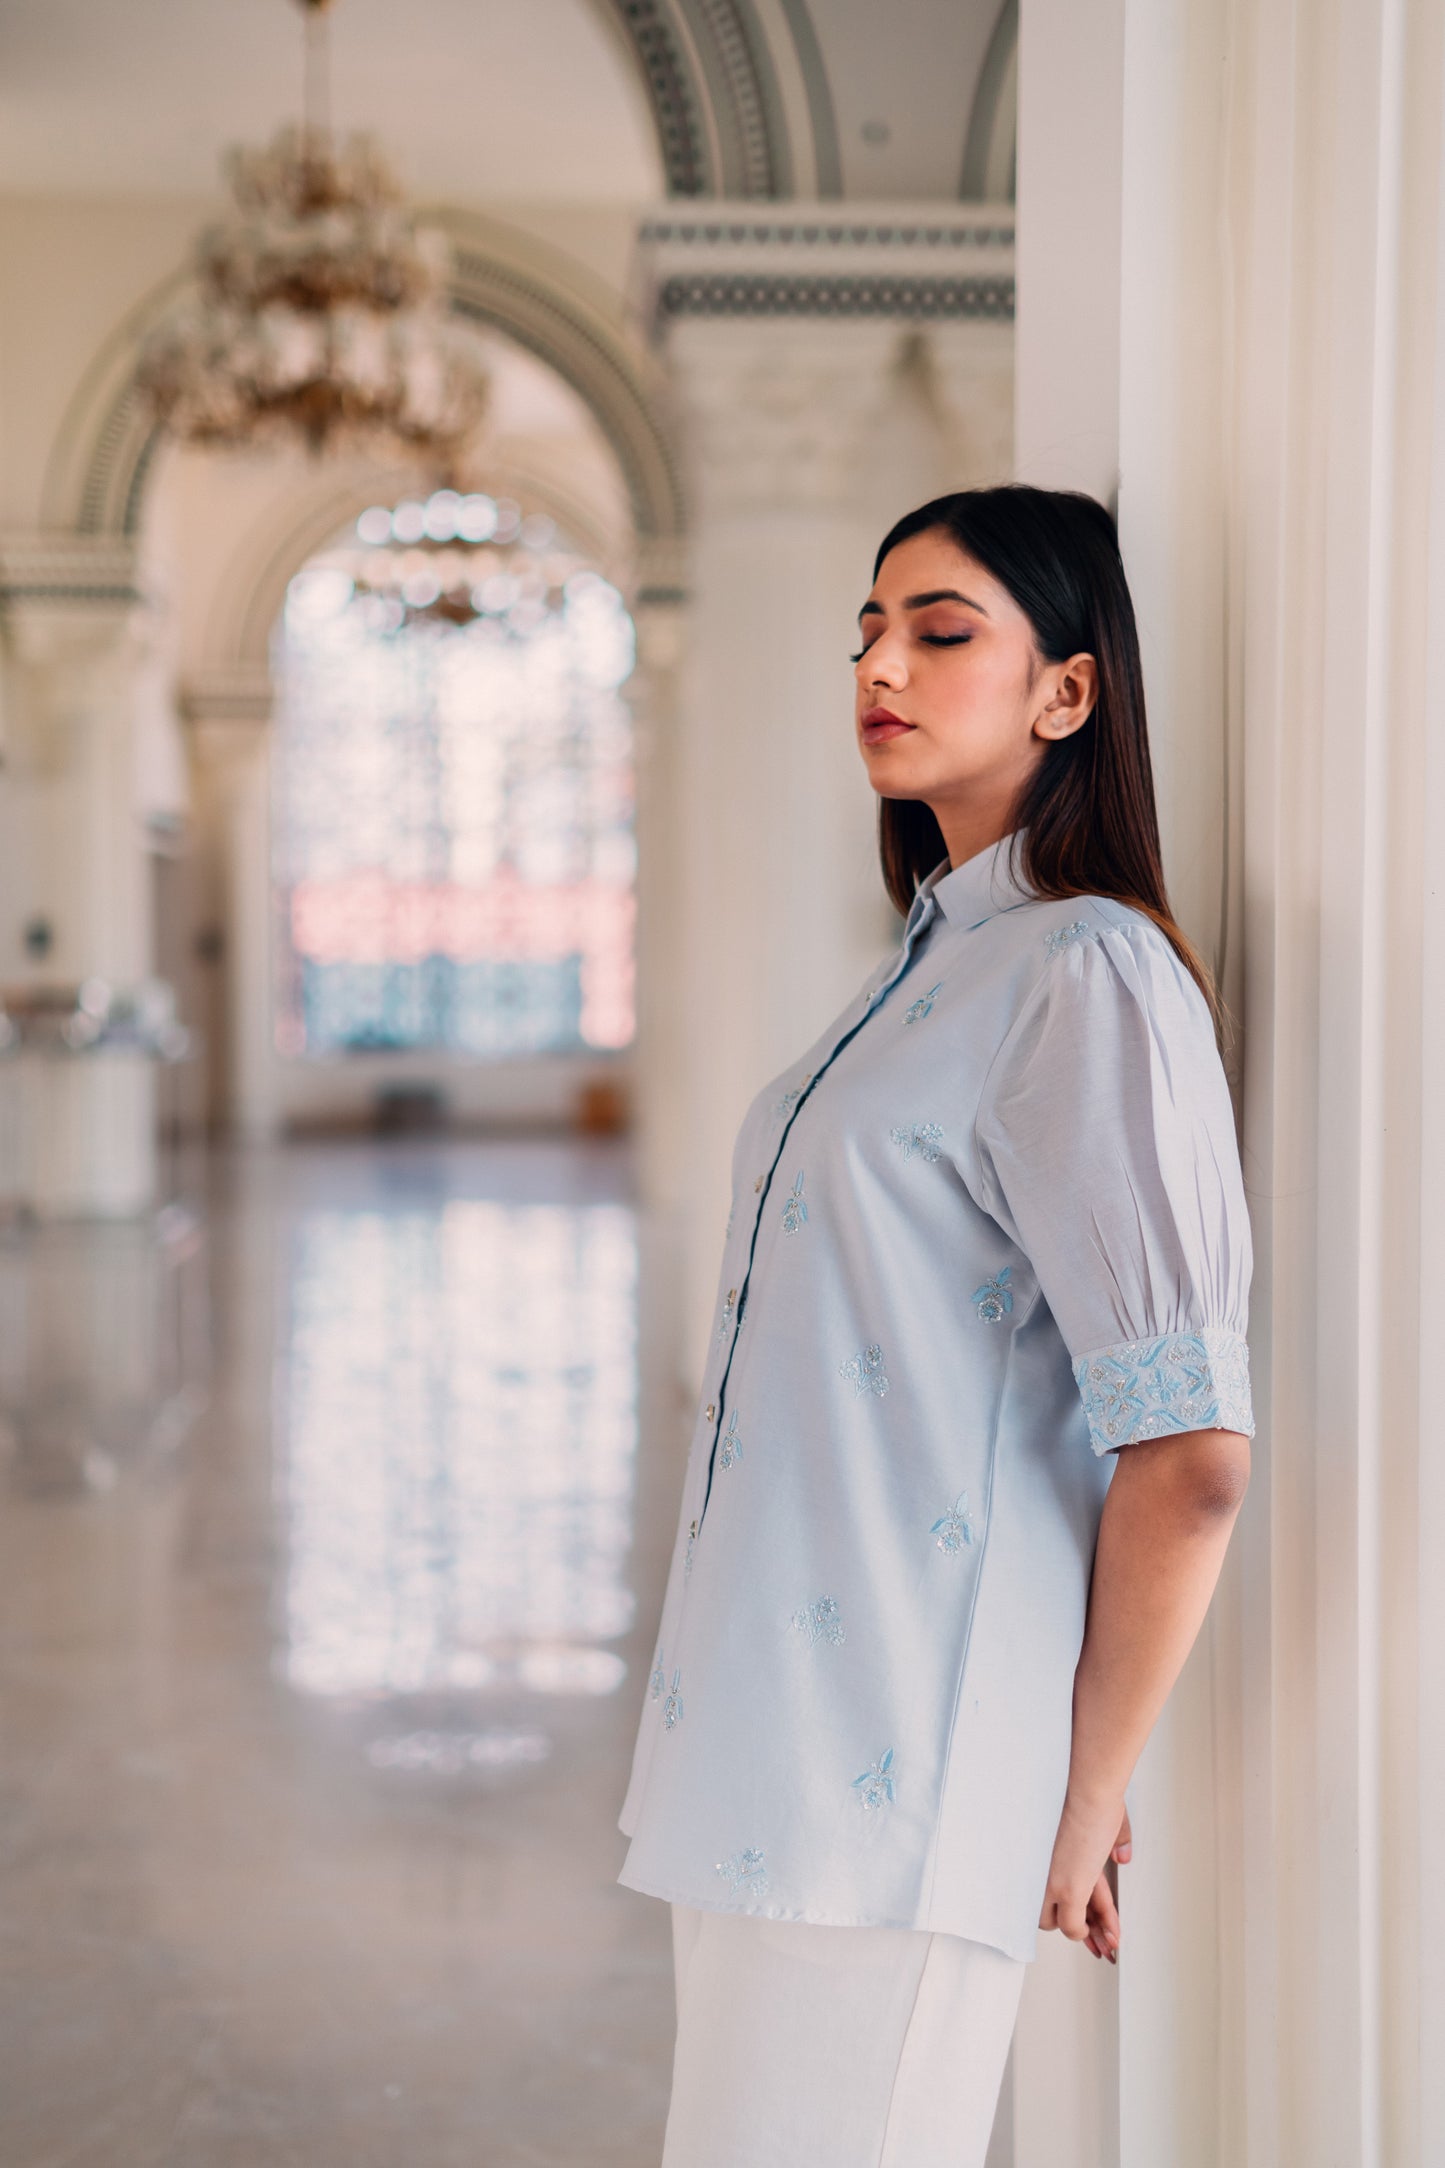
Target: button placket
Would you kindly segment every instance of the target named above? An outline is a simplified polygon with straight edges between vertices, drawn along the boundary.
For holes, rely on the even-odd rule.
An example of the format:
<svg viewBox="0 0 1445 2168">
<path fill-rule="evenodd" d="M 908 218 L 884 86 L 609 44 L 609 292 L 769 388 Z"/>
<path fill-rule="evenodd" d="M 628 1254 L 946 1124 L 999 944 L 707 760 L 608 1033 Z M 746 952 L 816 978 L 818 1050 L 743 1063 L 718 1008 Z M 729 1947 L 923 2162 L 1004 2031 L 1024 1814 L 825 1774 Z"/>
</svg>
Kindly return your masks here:
<svg viewBox="0 0 1445 2168">
<path fill-rule="evenodd" d="M 730 1412 L 726 1398 L 738 1338 L 746 1310 L 757 1239 L 773 1178 L 795 1120 L 835 1058 L 877 1012 L 884 999 L 908 970 L 919 938 L 932 919 L 936 907 L 930 898 L 916 925 L 908 933 L 895 969 L 865 997 L 863 1013 L 843 1032 L 807 1080 L 782 1127 L 769 1165 L 756 1178 L 752 1189 L 757 1201 L 746 1267 L 736 1288 L 727 1290 L 724 1310 L 731 1309 L 730 1339 L 716 1393 L 703 1410 L 704 1420 L 711 1432 L 702 1500 L 696 1513 L 689 1516 L 680 1587 L 671 1624 L 671 1647 L 675 1652 L 681 1643 L 688 1592 L 700 1535 L 710 1499 L 722 1425 Z M 671 1729 L 682 1713 L 679 1695 L 676 1708 Z"/>
<path fill-rule="evenodd" d="M 693 1533 L 694 1542 L 705 1520 L 711 1496 L 721 1425 L 728 1411 L 727 1392 L 740 1329 L 747 1304 L 758 1235 L 775 1173 L 797 1119 L 837 1057 L 878 1011 L 887 995 L 908 971 L 920 939 L 937 914 L 937 904 L 930 893 L 916 921 L 908 928 L 895 968 L 865 996 L 862 1014 L 838 1036 L 826 1055 L 798 1089 L 781 1128 L 768 1168 L 755 1180 L 754 1193 L 758 1200 L 749 1243 L 747 1263 L 737 1290 L 737 1304 L 731 1327 L 731 1336 L 715 1402 L 709 1403 L 705 1416 L 712 1432 L 703 1500 Z"/>
</svg>

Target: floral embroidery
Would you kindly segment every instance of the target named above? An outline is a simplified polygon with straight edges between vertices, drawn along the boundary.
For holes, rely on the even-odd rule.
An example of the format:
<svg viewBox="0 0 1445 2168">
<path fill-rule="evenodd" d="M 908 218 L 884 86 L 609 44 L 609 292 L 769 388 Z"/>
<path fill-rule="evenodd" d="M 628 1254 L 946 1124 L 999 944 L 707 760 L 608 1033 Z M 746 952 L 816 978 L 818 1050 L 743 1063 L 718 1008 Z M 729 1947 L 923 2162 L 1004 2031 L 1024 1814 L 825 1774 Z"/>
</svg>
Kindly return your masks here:
<svg viewBox="0 0 1445 2168">
<path fill-rule="evenodd" d="M 680 1691 L 680 1670 L 674 1670 L 672 1686 L 663 1704 L 663 1723 L 665 1728 L 671 1730 L 683 1718 L 683 1703 Z"/>
<path fill-rule="evenodd" d="M 728 1431 L 721 1438 L 719 1446 L 719 1467 L 725 1471 L 743 1457 L 743 1447 L 741 1439 L 737 1433 L 737 1413 L 734 1409 Z"/>
<path fill-rule="evenodd" d="M 808 1208 L 803 1193 L 804 1175 L 801 1169 L 796 1178 L 792 1191 L 785 1202 L 782 1215 L 784 1233 L 791 1235 L 797 1233 L 808 1219 Z"/>
<path fill-rule="evenodd" d="M 834 1646 L 842 1645 L 846 1637 L 836 1600 L 831 1597 L 824 1597 L 792 1614 L 790 1624 L 813 1647 L 820 1639 Z"/>
<path fill-rule="evenodd" d="M 922 996 L 911 1004 L 904 1013 L 904 1024 L 912 1024 L 929 1017 L 935 1001 L 943 982 L 938 982 Z"/>
<path fill-rule="evenodd" d="M 1247 1342 L 1243 1335 L 1223 1328 L 1206 1328 L 1196 1333 L 1178 1333 L 1116 1344 L 1080 1357 L 1073 1365 L 1096 1453 L 1157 1436 L 1216 1426 L 1254 1436 Z"/>
<path fill-rule="evenodd" d="M 729 1289 L 724 1303 L 717 1335 L 719 1342 L 726 1340 L 737 1304 L 737 1289 Z"/>
<path fill-rule="evenodd" d="M 760 1849 L 747 1848 L 716 1864 L 716 1873 L 727 1881 L 733 1893 L 757 1898 L 767 1894 L 769 1886 L 765 1868 L 764 1854 Z"/>
<path fill-rule="evenodd" d="M 932 1163 L 938 1160 L 944 1132 L 938 1123 L 928 1122 L 909 1126 L 893 1127 L 890 1131 L 890 1140 L 900 1148 L 904 1161 L 910 1159 L 915 1151 L 926 1161 Z"/>
<path fill-rule="evenodd" d="M 889 1382 L 884 1365 L 882 1348 L 876 1342 L 839 1365 L 839 1373 L 853 1385 L 856 1397 L 872 1394 L 881 1399 L 889 1389 Z"/>
<path fill-rule="evenodd" d="M 1057 955 L 1074 941 L 1090 931 L 1088 922 L 1077 919 L 1069 923 L 1053 929 L 1044 936 L 1044 944 L 1050 955 Z"/>
<path fill-rule="evenodd" d="M 867 1769 L 852 1781 L 852 1788 L 858 1791 L 860 1803 L 865 1810 L 872 1810 L 894 1802 L 896 1779 L 892 1772 L 895 1751 L 891 1746 Z"/>
<path fill-rule="evenodd" d="M 1011 1276 L 1011 1267 L 1006 1266 L 975 1290 L 971 1298 L 980 1319 L 990 1323 L 998 1322 L 1014 1308 L 1013 1290 L 1007 1284 Z"/>
<path fill-rule="evenodd" d="M 662 1695 L 665 1685 L 665 1676 L 661 1651 L 659 1649 L 655 1667 L 650 1678 L 650 1698 L 655 1701 Z"/>
<path fill-rule="evenodd" d="M 735 1204 L 730 1207 L 725 1229 L 725 1239 L 730 1239 L 733 1230 L 735 1215 Z"/>
<path fill-rule="evenodd" d="M 935 1536 L 938 1548 L 949 1555 L 955 1555 L 965 1546 L 972 1546 L 975 1542 L 975 1531 L 968 1509 L 966 1492 L 961 1492 L 951 1509 L 933 1523 L 929 1532 Z"/>
</svg>

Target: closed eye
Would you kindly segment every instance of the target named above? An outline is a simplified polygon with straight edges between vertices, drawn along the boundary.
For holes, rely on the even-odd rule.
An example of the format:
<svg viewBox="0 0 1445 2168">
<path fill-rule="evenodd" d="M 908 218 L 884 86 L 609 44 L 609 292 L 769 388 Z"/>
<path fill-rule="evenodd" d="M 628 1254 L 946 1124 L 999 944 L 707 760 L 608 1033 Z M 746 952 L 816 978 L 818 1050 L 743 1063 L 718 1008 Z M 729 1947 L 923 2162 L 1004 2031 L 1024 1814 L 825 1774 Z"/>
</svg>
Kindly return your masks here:
<svg viewBox="0 0 1445 2168">
<path fill-rule="evenodd" d="M 940 647 L 949 647 L 966 643 L 974 637 L 971 633 L 962 632 L 953 634 L 925 634 L 920 636 L 922 643 Z M 869 650 L 865 646 L 855 654 L 851 654 L 848 658 L 851 663 L 857 664 Z"/>
</svg>

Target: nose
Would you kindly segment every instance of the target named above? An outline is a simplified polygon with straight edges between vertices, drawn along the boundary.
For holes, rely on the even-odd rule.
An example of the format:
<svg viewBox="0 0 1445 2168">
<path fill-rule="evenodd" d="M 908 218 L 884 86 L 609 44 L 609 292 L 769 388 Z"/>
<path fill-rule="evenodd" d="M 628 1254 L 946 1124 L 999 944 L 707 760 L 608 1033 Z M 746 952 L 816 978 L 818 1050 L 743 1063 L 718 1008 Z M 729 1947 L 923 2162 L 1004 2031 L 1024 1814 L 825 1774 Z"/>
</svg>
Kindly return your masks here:
<svg viewBox="0 0 1445 2168">
<path fill-rule="evenodd" d="M 855 667 L 855 677 L 860 689 L 866 692 L 879 688 L 898 689 L 906 680 L 906 666 L 904 662 L 901 642 L 892 632 L 883 632 L 874 640 Z"/>
</svg>

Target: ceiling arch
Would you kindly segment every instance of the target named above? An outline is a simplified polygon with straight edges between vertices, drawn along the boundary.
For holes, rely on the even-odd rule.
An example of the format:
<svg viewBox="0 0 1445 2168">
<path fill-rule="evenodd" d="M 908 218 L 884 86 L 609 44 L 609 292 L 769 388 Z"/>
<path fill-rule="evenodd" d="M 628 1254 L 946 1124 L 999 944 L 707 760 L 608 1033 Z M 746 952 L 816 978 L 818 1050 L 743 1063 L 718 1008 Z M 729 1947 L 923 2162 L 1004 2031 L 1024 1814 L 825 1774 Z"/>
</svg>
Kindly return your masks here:
<svg viewBox="0 0 1445 2168">
<path fill-rule="evenodd" d="M 836 125 L 821 52 L 805 0 L 781 0 L 788 51 L 774 52 L 752 0 L 600 0 L 630 48 L 651 106 L 670 195 L 772 201 L 798 193 L 836 196 L 840 191 Z M 798 94 L 789 104 L 782 78 L 784 68 Z"/>
<path fill-rule="evenodd" d="M 667 405 L 656 360 L 556 263 L 491 221 L 455 213 L 447 221 L 454 248 L 449 300 L 456 315 L 502 332 L 553 369 L 585 403 L 615 454 L 625 483 L 638 543 L 655 554 L 685 530 L 685 509 L 676 452 L 667 425 Z M 189 293 L 190 273 L 178 273 L 153 292 L 123 323 L 91 368 L 70 410 L 51 460 L 46 495 L 46 524 L 86 535 L 136 535 L 160 436 L 137 390 L 136 373 L 145 338 Z"/>
</svg>

